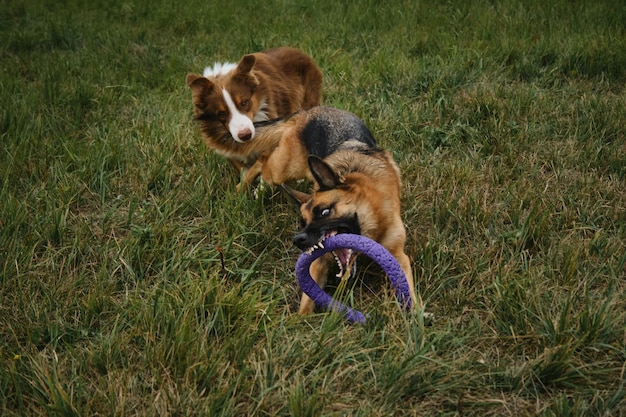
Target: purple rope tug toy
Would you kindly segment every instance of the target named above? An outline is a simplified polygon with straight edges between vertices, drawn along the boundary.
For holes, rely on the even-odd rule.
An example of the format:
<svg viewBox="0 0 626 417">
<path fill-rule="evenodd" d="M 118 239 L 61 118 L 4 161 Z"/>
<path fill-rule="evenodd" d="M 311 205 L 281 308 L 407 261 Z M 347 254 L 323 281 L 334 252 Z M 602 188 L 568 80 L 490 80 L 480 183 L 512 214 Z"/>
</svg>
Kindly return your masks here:
<svg viewBox="0 0 626 417">
<path fill-rule="evenodd" d="M 313 300 L 316 305 L 339 312 L 345 313 L 346 319 L 351 322 L 365 323 L 366 319 L 362 313 L 347 306 L 335 300 L 320 288 L 310 275 L 309 269 L 312 262 L 326 253 L 337 249 L 348 248 L 364 254 L 376 262 L 386 273 L 395 291 L 396 297 L 407 311 L 411 308 L 411 300 L 409 287 L 404 273 L 397 261 L 382 245 L 364 236 L 353 234 L 340 234 L 326 238 L 322 246 L 311 253 L 303 253 L 297 260 L 295 272 L 301 289 Z"/>
</svg>

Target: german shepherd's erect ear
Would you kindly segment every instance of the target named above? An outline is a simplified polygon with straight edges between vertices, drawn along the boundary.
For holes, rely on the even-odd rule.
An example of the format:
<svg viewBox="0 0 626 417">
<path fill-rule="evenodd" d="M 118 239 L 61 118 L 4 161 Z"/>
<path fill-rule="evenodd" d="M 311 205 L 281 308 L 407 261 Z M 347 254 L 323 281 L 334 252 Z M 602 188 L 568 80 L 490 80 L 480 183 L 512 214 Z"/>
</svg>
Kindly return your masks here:
<svg viewBox="0 0 626 417">
<path fill-rule="evenodd" d="M 290 187 L 285 184 L 281 184 L 281 187 L 294 201 L 299 206 L 307 202 L 311 199 L 311 195 L 294 189 Z"/>
<path fill-rule="evenodd" d="M 340 178 L 328 164 L 320 158 L 313 155 L 308 155 L 308 161 L 309 169 L 318 185 L 320 191 L 325 191 L 337 188 L 342 182 Z"/>
</svg>

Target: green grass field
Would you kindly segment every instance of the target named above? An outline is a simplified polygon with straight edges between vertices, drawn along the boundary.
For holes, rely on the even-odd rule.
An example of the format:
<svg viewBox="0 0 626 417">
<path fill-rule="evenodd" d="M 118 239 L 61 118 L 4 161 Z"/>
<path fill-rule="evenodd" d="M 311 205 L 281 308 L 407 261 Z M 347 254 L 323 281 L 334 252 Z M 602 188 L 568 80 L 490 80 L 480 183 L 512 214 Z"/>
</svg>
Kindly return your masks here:
<svg viewBox="0 0 626 417">
<path fill-rule="evenodd" d="M 626 409 L 626 3 L 609 1 L 352 1 L 187 1 L 87 2 L 69 1 L 0 1 L 0 178 L 0 414 L 4 416 L 215 416 L 392 416 L 620 416 Z M 391 149 L 403 173 L 403 216 L 422 310 L 404 314 L 377 268 L 364 268 L 346 295 L 347 302 L 372 316 L 365 326 L 351 325 L 335 314 L 296 315 L 299 293 L 293 270 L 299 253 L 290 240 L 300 227 L 297 210 L 281 192 L 269 190 L 258 198 L 236 192 L 237 175 L 227 162 L 206 148 L 192 119 L 191 95 L 184 76 L 216 61 L 237 61 L 243 54 L 281 45 L 296 46 L 313 56 L 325 74 L 323 103 L 352 111 L 366 122 L 382 147 Z"/>
</svg>

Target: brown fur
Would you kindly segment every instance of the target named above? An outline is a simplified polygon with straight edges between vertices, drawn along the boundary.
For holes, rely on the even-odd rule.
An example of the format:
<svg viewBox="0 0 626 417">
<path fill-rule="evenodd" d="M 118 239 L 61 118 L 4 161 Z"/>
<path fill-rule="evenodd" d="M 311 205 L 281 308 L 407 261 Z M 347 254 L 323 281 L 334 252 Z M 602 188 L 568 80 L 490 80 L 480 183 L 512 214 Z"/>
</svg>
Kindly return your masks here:
<svg viewBox="0 0 626 417">
<path fill-rule="evenodd" d="M 284 47 L 243 56 L 236 68 L 224 75 L 209 78 L 194 74 L 187 74 L 186 81 L 192 91 L 195 117 L 199 123 L 203 138 L 208 146 L 231 161 L 238 169 L 250 167 L 262 153 L 269 151 L 276 147 L 279 137 L 275 135 L 257 137 L 265 128 L 258 128 L 255 136 L 242 142 L 235 141 L 227 127 L 230 115 L 221 91 L 223 87 L 229 92 L 240 112 L 244 113 L 253 121 L 281 118 L 285 117 L 301 109 L 306 109 L 319 105 L 321 92 L 322 74 L 313 60 L 307 55 L 296 49 Z M 264 101 L 266 106 L 261 108 Z"/>
<path fill-rule="evenodd" d="M 406 239 L 406 231 L 401 218 L 400 195 L 400 171 L 389 152 L 377 148 L 364 151 L 342 150 L 334 153 L 323 160 L 313 157 L 309 158 L 309 165 L 316 182 L 312 195 L 292 191 L 292 195 L 301 203 L 301 213 L 305 227 L 302 233 L 307 234 L 307 230 L 317 224 L 329 223 L 342 218 L 350 218 L 356 215 L 360 229 L 360 234 L 376 241 L 382 245 L 397 259 L 407 278 L 413 303 L 415 306 L 416 298 L 410 259 L 404 251 Z M 335 262 L 331 254 L 327 254 L 312 263 L 310 270 L 313 279 L 323 288 L 331 267 Z M 314 311 L 314 302 L 304 293 L 301 300 L 299 312 L 304 315 Z M 320 213 L 326 208 L 330 209 L 324 219 L 320 219 Z"/>
</svg>

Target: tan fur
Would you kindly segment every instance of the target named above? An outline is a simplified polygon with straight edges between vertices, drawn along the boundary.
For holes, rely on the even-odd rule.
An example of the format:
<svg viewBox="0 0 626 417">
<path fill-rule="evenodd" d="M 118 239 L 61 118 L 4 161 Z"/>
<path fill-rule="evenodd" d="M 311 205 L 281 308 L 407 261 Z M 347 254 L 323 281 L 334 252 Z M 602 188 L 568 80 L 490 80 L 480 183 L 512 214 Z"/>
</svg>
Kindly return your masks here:
<svg viewBox="0 0 626 417">
<path fill-rule="evenodd" d="M 348 150 L 334 153 L 323 160 L 339 175 L 341 186 L 328 190 L 321 190 L 317 184 L 310 197 L 300 193 L 298 198 L 301 202 L 301 213 L 305 224 L 311 224 L 315 207 L 332 207 L 331 218 L 339 218 L 348 214 L 357 213 L 362 235 L 371 238 L 385 247 L 398 261 L 407 279 L 414 306 L 417 300 L 414 285 L 410 259 L 404 251 L 406 239 L 406 231 L 401 218 L 400 191 L 401 184 L 399 170 L 390 153 L 382 150 L 368 155 Z M 323 288 L 326 283 L 330 265 L 335 264 L 332 255 L 327 254 L 312 263 L 310 270 L 313 279 Z M 302 314 L 313 313 L 314 303 L 307 295 L 303 293 L 299 311 Z"/>
<path fill-rule="evenodd" d="M 297 49 L 283 47 L 243 56 L 236 68 L 224 75 L 209 78 L 194 74 L 187 74 L 186 81 L 191 90 L 194 107 L 194 115 L 200 125 L 200 129 L 205 143 L 219 154 L 230 160 L 237 169 L 251 167 L 262 153 L 267 158 L 278 144 L 280 136 L 276 134 L 263 135 L 270 127 L 257 128 L 257 134 L 245 143 L 235 141 L 227 128 L 229 113 L 221 92 L 224 87 L 232 97 L 240 112 L 245 113 L 252 121 L 256 118 L 273 119 L 286 117 L 301 109 L 307 109 L 320 104 L 322 77 L 321 71 L 310 57 Z M 261 108 L 264 101 L 266 106 Z"/>
<path fill-rule="evenodd" d="M 267 142 L 273 142 L 275 146 L 262 153 L 255 162 L 246 172 L 241 181 L 242 187 L 250 184 L 260 175 L 268 185 L 280 185 L 292 180 L 306 179 L 313 180 L 308 168 L 307 159 L 308 153 L 303 144 L 300 135 L 302 130 L 308 121 L 311 113 L 315 113 L 317 109 L 307 111 L 301 111 L 285 122 L 281 123 L 273 128 L 266 129 L 260 136 L 260 140 Z"/>
</svg>

